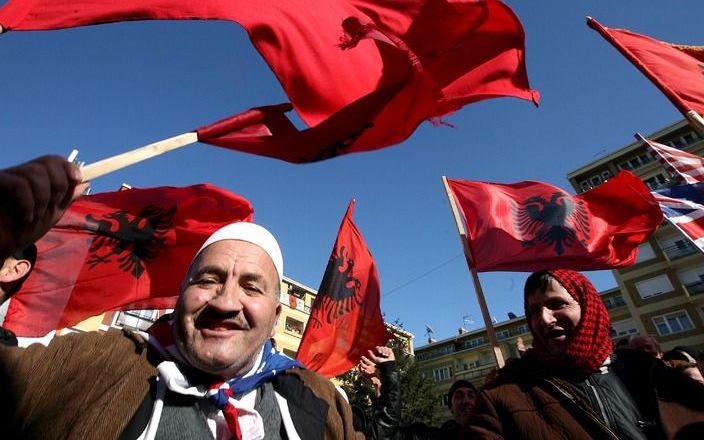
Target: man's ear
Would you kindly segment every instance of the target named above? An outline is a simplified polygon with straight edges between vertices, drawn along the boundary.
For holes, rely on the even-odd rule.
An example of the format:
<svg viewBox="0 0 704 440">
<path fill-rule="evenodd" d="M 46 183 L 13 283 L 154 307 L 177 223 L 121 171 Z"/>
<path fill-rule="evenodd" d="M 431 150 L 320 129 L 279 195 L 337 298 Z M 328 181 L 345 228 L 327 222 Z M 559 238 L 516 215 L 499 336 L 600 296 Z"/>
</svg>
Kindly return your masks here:
<svg viewBox="0 0 704 440">
<path fill-rule="evenodd" d="M 270 337 L 274 337 L 274 336 L 276 332 L 276 328 L 278 327 L 280 315 L 282 310 L 282 306 L 280 302 L 277 302 L 276 311 L 276 316 L 274 324 L 270 333 Z"/>
<path fill-rule="evenodd" d="M 5 264 L 0 272 L 0 282 L 5 283 L 10 283 L 19 280 L 29 273 L 31 269 L 31 263 L 27 260 L 22 259 L 18 260 L 13 259 L 13 261 L 7 262 L 6 260 Z"/>
</svg>

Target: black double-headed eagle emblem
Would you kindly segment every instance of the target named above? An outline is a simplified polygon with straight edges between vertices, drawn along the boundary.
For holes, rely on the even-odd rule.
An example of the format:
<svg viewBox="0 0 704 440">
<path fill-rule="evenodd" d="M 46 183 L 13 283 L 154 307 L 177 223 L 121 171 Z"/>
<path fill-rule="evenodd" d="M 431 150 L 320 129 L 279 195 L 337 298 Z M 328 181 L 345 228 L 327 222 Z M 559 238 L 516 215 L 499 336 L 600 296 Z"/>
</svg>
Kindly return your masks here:
<svg viewBox="0 0 704 440">
<path fill-rule="evenodd" d="M 589 216 L 583 201 L 573 199 L 569 194 L 557 191 L 553 193 L 549 199 L 538 196 L 530 197 L 522 202 L 512 203 L 512 211 L 514 226 L 521 237 L 523 247 L 530 247 L 540 245 L 553 246 L 555 252 L 558 256 L 563 254 L 566 248 L 572 247 L 578 243 L 585 247 L 589 239 L 590 229 Z"/>
<path fill-rule="evenodd" d="M 360 280 L 352 276 L 354 265 L 354 259 L 348 258 L 345 246 L 341 246 L 338 255 L 331 255 L 322 280 L 319 296 L 313 304 L 311 312 L 311 320 L 314 326 L 320 328 L 324 320 L 328 325 L 362 304 L 361 284 Z"/>
<path fill-rule="evenodd" d="M 89 214 L 85 217 L 89 227 L 95 235 L 89 247 L 90 256 L 87 261 L 90 269 L 102 264 L 112 262 L 112 257 L 116 258 L 118 267 L 125 272 L 130 273 L 137 279 L 145 272 L 145 263 L 151 262 L 157 257 L 164 242 L 166 233 L 173 226 L 173 218 L 176 211 L 176 206 L 166 207 L 150 205 L 141 210 L 139 214 L 134 216 L 123 210 L 118 211 L 103 215 L 101 219 Z"/>
</svg>

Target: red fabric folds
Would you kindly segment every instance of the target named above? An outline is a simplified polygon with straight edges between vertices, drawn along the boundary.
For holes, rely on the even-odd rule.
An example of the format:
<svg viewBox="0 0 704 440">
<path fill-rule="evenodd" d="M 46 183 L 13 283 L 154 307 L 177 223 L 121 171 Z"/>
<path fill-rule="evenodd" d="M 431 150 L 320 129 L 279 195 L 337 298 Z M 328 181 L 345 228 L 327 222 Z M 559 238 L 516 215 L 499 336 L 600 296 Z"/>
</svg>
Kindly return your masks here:
<svg viewBox="0 0 704 440">
<path fill-rule="evenodd" d="M 520 22 L 510 8 L 497 0 L 413 0 L 402 2 L 394 0 L 329 0 L 323 6 L 311 0 L 240 2 L 221 0 L 198 2 L 186 0 L 10 0 L 0 11 L 0 24 L 10 30 L 54 29 L 137 19 L 218 19 L 235 21 L 246 29 L 253 44 L 271 67 L 300 117 L 311 129 L 299 132 L 287 121 L 280 120 L 286 130 L 282 133 L 270 129 L 272 135 L 251 137 L 251 132 L 243 139 L 203 136 L 204 142 L 247 152 L 269 156 L 296 163 L 316 161 L 341 154 L 373 150 L 398 143 L 409 137 L 421 122 L 454 112 L 466 104 L 495 97 L 510 96 L 538 102 L 540 95 L 529 87 L 524 60 L 524 33 Z"/>
<path fill-rule="evenodd" d="M 355 225 L 352 218 L 355 202 L 352 200 L 342 221 L 335 244 L 315 300 L 311 308 L 311 314 L 299 347 L 296 357 L 305 367 L 329 378 L 342 374 L 354 368 L 366 351 L 378 345 L 384 345 L 392 336 L 385 327 L 380 308 L 380 290 L 379 279 L 373 259 L 360 232 Z"/>
<path fill-rule="evenodd" d="M 623 171 L 603 184 L 587 192 L 573 196 L 559 188 L 545 183 L 530 181 L 508 184 L 453 180 L 447 180 L 463 215 L 468 232 L 475 267 L 480 271 L 533 271 L 545 269 L 566 268 L 577 270 L 594 270 L 633 265 L 637 255 L 637 247 L 650 236 L 662 221 L 662 212 L 646 186 L 633 174 Z"/>
<path fill-rule="evenodd" d="M 603 26 L 595 20 L 590 18 L 587 23 L 591 27 L 598 32 L 660 89 L 684 115 L 692 109 L 700 115 L 704 114 L 704 47 L 699 47 L 673 44 L 661 41 L 623 29 L 611 29 Z"/>
<path fill-rule="evenodd" d="M 59 222 L 37 243 L 38 259 L 34 270 L 21 289 L 12 299 L 4 325 L 19 336 L 32 337 L 42 336 L 52 330 L 73 325 L 87 318 L 112 310 L 153 309 L 173 308 L 179 293 L 179 286 L 194 254 L 210 234 L 224 225 L 238 221 L 250 221 L 254 211 L 247 199 L 208 184 L 181 188 L 167 187 L 127 190 L 86 196 L 74 202 Z"/>
</svg>

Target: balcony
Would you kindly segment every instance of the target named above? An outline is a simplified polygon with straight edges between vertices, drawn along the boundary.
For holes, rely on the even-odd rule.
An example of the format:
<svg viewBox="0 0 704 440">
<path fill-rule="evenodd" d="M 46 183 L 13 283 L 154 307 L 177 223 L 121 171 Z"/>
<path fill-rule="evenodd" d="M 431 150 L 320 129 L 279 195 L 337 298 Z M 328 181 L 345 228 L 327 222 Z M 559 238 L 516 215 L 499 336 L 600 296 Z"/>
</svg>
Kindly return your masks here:
<svg viewBox="0 0 704 440">
<path fill-rule="evenodd" d="M 675 244 L 663 248 L 663 252 L 666 254 L 667 258 L 671 261 L 691 255 L 697 253 L 698 249 L 692 244 L 688 241 L 682 240 Z"/>
</svg>

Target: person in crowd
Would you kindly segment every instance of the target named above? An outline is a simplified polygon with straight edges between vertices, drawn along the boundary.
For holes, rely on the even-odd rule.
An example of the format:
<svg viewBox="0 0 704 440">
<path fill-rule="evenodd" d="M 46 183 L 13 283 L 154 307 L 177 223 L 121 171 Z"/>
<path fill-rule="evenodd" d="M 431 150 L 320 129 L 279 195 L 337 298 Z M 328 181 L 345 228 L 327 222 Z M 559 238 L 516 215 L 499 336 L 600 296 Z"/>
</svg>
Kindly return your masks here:
<svg viewBox="0 0 704 440">
<path fill-rule="evenodd" d="M 533 339 L 533 349 L 524 357 L 509 364 L 498 372 L 497 379 L 481 390 L 470 426 L 474 438 L 499 439 L 687 439 L 704 438 L 704 387 L 669 368 L 663 362 L 644 353 L 632 350 L 620 350 L 617 355 L 612 354 L 609 315 L 596 290 L 582 274 L 569 270 L 545 270 L 531 274 L 526 281 L 524 292 L 525 313 Z"/>
<path fill-rule="evenodd" d="M 400 384 L 393 351 L 390 347 L 379 346 L 373 350 L 369 350 L 367 356 L 363 356 L 360 365 L 360 369 L 371 381 L 375 389 L 377 400 L 374 405 L 374 415 L 371 423 L 375 428 L 375 436 L 371 437 L 379 440 L 386 439 L 421 440 L 461 439 L 465 437 L 468 422 L 476 400 L 477 390 L 471 383 L 465 380 L 458 380 L 453 383 L 448 393 L 448 407 L 453 416 L 451 420 L 446 421 L 440 428 L 429 426 L 423 423 L 414 423 L 409 426 L 399 426 L 401 417 L 401 403 Z"/>
<path fill-rule="evenodd" d="M 31 272 L 34 266 L 37 255 L 37 249 L 34 244 L 30 244 L 12 255 L 6 258 L 0 268 L 0 310 L 0 325 L 4 321 L 4 318 L 7 304 L 5 304 L 20 288 Z M 17 346 L 17 339 L 13 332 L 0 326 L 0 344 L 13 346 Z"/>
<path fill-rule="evenodd" d="M 448 407 L 453 416 L 453 420 L 446 422 L 443 426 L 447 429 L 453 429 L 456 431 L 464 432 L 467 428 L 475 407 L 477 395 L 477 389 L 473 384 L 465 380 L 460 379 L 455 381 L 451 386 L 448 393 Z"/>
<path fill-rule="evenodd" d="M 615 351 L 619 351 L 625 349 L 631 349 L 630 346 L 630 338 L 628 337 L 624 337 L 614 342 L 613 346 L 613 350 Z"/>
<path fill-rule="evenodd" d="M 439 428 L 426 425 L 422 423 L 414 423 L 407 427 L 401 427 L 401 438 L 405 440 L 451 440 L 473 438 L 468 432 L 469 426 L 470 416 L 474 408 L 477 392 L 476 388 L 470 382 L 460 379 L 453 382 L 448 393 L 448 406 L 453 418 L 444 422 Z"/>
<path fill-rule="evenodd" d="M 375 398 L 371 420 L 365 420 L 367 438 L 382 440 L 383 439 L 397 439 L 401 414 L 400 379 L 393 350 L 386 346 L 377 346 L 373 349 L 367 351 L 367 355 L 361 357 L 359 366 L 360 370 L 371 382 L 375 393 Z M 357 414 L 360 419 L 367 418 L 362 414 Z"/>
<path fill-rule="evenodd" d="M 653 336 L 649 335 L 637 335 L 629 338 L 629 348 L 636 350 L 641 351 L 650 355 L 661 360 L 662 356 L 662 352 L 659 344 Z"/>
<path fill-rule="evenodd" d="M 4 438 L 51 438 L 112 439 L 122 438 L 221 439 L 276 439 L 280 438 L 325 439 L 364 438 L 353 430 L 351 409 L 329 380 L 301 367 L 297 362 L 275 351 L 270 343 L 281 308 L 279 297 L 284 262 L 276 239 L 263 227 L 245 222 L 228 225 L 211 235 L 194 257 L 185 276 L 172 320 L 158 322 L 148 332 L 110 331 L 103 335 L 96 333 L 76 333 L 54 338 L 48 347 L 36 344 L 26 348 L 0 347 L 0 420 Z M 0 256 L 7 257 L 40 238 L 55 223 L 74 197 L 82 192 L 80 170 L 59 157 L 46 157 L 0 172 Z"/>
<path fill-rule="evenodd" d="M 678 346 L 662 355 L 662 360 L 671 367 L 681 372 L 690 378 L 700 383 L 704 384 L 704 378 L 698 366 L 696 352 L 688 347 Z"/>
</svg>

